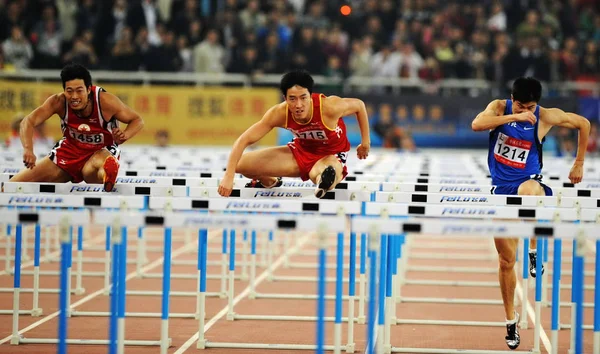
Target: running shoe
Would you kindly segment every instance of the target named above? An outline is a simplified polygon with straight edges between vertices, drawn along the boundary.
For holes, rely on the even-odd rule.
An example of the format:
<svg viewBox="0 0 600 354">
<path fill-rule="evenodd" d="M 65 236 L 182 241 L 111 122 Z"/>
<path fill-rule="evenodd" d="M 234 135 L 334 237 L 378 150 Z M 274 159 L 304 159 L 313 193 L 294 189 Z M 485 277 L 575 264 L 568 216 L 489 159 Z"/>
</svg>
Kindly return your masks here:
<svg viewBox="0 0 600 354">
<path fill-rule="evenodd" d="M 331 187 L 335 181 L 336 175 L 335 170 L 333 166 L 327 166 L 323 171 L 320 176 L 320 180 L 317 187 L 315 191 L 315 196 L 320 199 L 324 197 L 327 192 Z"/>
<path fill-rule="evenodd" d="M 282 179 L 281 177 L 277 177 L 277 181 L 276 182 L 273 186 L 267 187 L 266 187 L 258 180 L 254 179 L 245 185 L 246 188 L 272 188 L 279 187 L 283 184 Z"/>
<path fill-rule="evenodd" d="M 507 330 L 507 334 L 505 338 L 506 343 L 511 350 L 514 350 L 518 348 L 520 344 L 519 323 L 520 316 L 516 311 L 514 320 L 507 322 L 506 326 Z"/>
<path fill-rule="evenodd" d="M 536 276 L 536 275 L 537 267 L 536 269 L 537 263 L 537 253 L 529 253 L 529 268 L 530 274 L 534 279 Z M 543 262 L 541 266 L 542 274 L 543 275 L 544 273 L 544 267 Z"/>
<path fill-rule="evenodd" d="M 119 167 L 119 163 L 117 159 L 113 156 L 109 156 L 104 160 L 103 168 L 105 173 L 103 182 L 104 186 L 104 191 L 109 192 L 113 189 L 115 184 L 118 173 Z"/>
</svg>

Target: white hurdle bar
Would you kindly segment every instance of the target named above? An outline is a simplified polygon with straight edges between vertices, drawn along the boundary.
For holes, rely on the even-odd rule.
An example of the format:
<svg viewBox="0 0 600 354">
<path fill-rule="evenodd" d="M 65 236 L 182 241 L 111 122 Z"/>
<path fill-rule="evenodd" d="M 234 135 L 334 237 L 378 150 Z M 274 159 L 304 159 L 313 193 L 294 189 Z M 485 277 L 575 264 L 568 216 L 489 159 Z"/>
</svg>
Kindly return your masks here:
<svg viewBox="0 0 600 354">
<path fill-rule="evenodd" d="M 369 297 L 370 309 L 368 316 L 368 324 L 367 353 L 401 352 L 420 353 L 464 353 L 464 349 L 453 350 L 433 348 L 396 348 L 392 347 L 389 336 L 389 318 L 391 302 L 390 286 L 391 272 L 386 272 L 385 264 L 394 264 L 385 260 L 388 235 L 392 236 L 404 234 L 421 234 L 438 235 L 442 237 L 450 235 L 471 235 L 475 237 L 514 237 L 519 234 L 523 237 L 546 237 L 559 241 L 563 239 L 574 239 L 579 243 L 584 242 L 588 239 L 600 239 L 600 226 L 593 224 L 559 224 L 509 223 L 501 225 L 490 221 L 433 219 L 378 219 L 363 217 L 355 217 L 352 221 L 352 229 L 356 232 L 368 232 L 373 241 L 370 245 L 370 250 L 376 258 L 379 246 L 381 250 L 380 285 L 379 291 L 376 296 L 375 287 L 371 286 Z M 576 312 L 579 316 L 573 329 L 575 336 L 575 354 L 583 353 L 583 328 L 581 319 L 583 296 L 582 286 L 583 262 L 583 254 L 578 252 L 576 259 L 580 259 L 573 275 L 578 278 L 578 284 L 573 290 L 577 299 Z M 537 284 L 535 313 L 536 323 L 533 352 L 540 352 L 541 292 L 541 277 L 537 277 Z M 553 305 L 552 328 L 558 330 L 558 299 L 553 296 Z M 372 270 L 369 283 L 373 285 L 375 281 L 375 274 Z M 595 303 L 595 315 L 598 316 L 600 304 Z M 484 351 L 477 350 L 478 353 L 498 353 L 498 351 Z M 375 319 L 378 315 L 378 326 L 375 328 Z M 379 310 L 376 310 L 373 302 L 377 302 Z M 538 262 L 538 271 L 541 271 L 541 264 Z M 373 342 L 376 334 L 378 339 L 377 343 Z"/>
</svg>

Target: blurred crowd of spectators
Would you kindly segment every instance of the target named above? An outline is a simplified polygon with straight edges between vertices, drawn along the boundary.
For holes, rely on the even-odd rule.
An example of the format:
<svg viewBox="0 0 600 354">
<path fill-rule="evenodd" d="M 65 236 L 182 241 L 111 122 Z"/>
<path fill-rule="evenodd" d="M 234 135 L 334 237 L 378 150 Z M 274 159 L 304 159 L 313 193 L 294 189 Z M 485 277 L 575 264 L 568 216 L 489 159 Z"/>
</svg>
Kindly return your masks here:
<svg viewBox="0 0 600 354">
<path fill-rule="evenodd" d="M 600 0 L 258 0 L 0 0 L 0 67 L 10 70 L 21 68 L 58 68 L 68 61 L 77 61 L 93 69 L 175 72 L 226 72 L 252 74 L 279 73 L 292 68 L 305 68 L 312 73 L 333 77 L 360 76 L 418 78 L 434 82 L 443 78 L 475 78 L 504 82 L 519 75 L 533 75 L 545 81 L 574 80 L 598 80 L 600 76 Z M 340 10 L 341 5 L 349 5 L 352 13 L 343 16 Z"/>
</svg>

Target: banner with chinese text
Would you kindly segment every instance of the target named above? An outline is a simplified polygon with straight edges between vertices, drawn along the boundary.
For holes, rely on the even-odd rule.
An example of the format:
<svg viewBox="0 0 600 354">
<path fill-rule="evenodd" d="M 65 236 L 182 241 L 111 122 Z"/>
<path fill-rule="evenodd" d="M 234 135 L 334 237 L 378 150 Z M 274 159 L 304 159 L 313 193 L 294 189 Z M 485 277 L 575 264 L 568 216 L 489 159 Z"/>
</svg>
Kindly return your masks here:
<svg viewBox="0 0 600 354">
<path fill-rule="evenodd" d="M 273 105 L 279 102 L 280 96 L 276 89 L 264 88 L 202 88 L 182 86 L 141 86 L 113 84 L 107 84 L 102 87 L 119 97 L 122 101 L 141 115 L 145 122 L 144 130 L 130 142 L 136 144 L 153 144 L 156 131 L 163 129 L 169 131 L 171 145 L 231 145 L 244 130 L 262 118 L 263 114 Z M 61 82 L 51 83 L 17 82 L 0 80 L 0 134 L 4 137 L 10 134 L 11 121 L 20 113 L 26 115 L 42 103 L 48 96 L 62 91 Z M 56 139 L 61 137 L 59 116 L 53 116 L 47 122 L 47 132 Z M 276 132 L 272 132 L 260 141 L 260 145 L 274 145 L 276 141 Z"/>
</svg>

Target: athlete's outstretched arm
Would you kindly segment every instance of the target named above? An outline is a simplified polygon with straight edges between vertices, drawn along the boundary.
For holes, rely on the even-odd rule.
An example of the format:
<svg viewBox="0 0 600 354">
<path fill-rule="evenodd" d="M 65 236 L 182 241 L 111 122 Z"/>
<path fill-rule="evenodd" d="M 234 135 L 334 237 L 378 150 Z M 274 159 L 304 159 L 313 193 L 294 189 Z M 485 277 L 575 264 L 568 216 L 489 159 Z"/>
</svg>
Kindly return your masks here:
<svg viewBox="0 0 600 354">
<path fill-rule="evenodd" d="M 36 158 L 33 149 L 33 138 L 34 128 L 48 119 L 53 115 L 60 112 L 60 110 L 65 104 L 64 98 L 59 94 L 54 94 L 47 99 L 44 103 L 33 111 L 22 120 L 20 124 L 20 139 L 24 150 L 23 161 L 26 167 L 31 169 L 35 166 Z"/>
<path fill-rule="evenodd" d="M 365 159 L 368 155 L 370 148 L 370 130 L 367 111 L 364 103 L 362 100 L 354 98 L 341 98 L 337 96 L 328 96 L 326 99 L 328 104 L 324 105 L 325 115 L 329 118 L 338 119 L 339 117 L 343 117 L 351 115 L 356 115 L 361 135 L 361 143 L 357 148 L 357 152 L 359 159 Z"/>
<path fill-rule="evenodd" d="M 488 104 L 485 110 L 478 114 L 472 122 L 472 131 L 483 131 L 493 129 L 504 124 L 517 121 L 526 122 L 526 121 L 534 125 L 536 121 L 535 115 L 529 111 L 517 114 L 504 115 L 504 111 L 503 100 L 495 100 Z"/>
<path fill-rule="evenodd" d="M 578 130 L 578 145 L 576 157 L 572 168 L 570 172 L 569 177 L 572 183 L 577 183 L 581 182 L 583 175 L 583 166 L 587 149 L 588 141 L 591 125 L 588 119 L 575 113 L 568 113 L 556 108 L 552 108 L 550 109 L 545 109 L 545 113 L 540 115 L 540 119 L 543 119 L 545 123 L 554 126 L 558 126 Z"/>
<path fill-rule="evenodd" d="M 280 105 L 275 105 L 268 110 L 264 115 L 262 119 L 254 124 L 238 137 L 238 138 L 234 143 L 229 155 L 228 161 L 225 173 L 218 189 L 219 194 L 223 196 L 229 196 L 233 188 L 233 182 L 235 175 L 237 165 L 245 149 L 249 146 L 260 140 L 274 128 L 279 125 L 278 123 L 278 119 L 281 114 L 280 109 Z"/>
<path fill-rule="evenodd" d="M 113 129 L 113 138 L 117 144 L 121 144 L 133 137 L 143 128 L 144 122 L 140 115 L 121 101 L 118 97 L 108 92 L 103 92 L 100 94 L 101 106 L 104 112 L 109 113 L 105 116 L 108 120 L 109 117 L 117 119 L 120 122 L 127 124 L 127 128 L 123 131 L 118 128 Z"/>
</svg>

